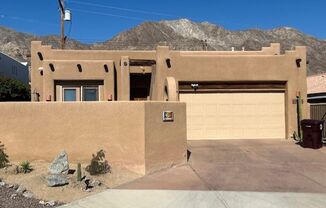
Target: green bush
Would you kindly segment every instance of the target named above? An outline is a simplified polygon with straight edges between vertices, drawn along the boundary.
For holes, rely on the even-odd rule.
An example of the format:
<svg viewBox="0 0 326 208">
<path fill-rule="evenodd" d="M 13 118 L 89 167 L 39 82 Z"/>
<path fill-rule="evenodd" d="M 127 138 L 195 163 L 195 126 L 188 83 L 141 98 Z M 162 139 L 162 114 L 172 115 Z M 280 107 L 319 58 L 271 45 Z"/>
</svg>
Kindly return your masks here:
<svg viewBox="0 0 326 208">
<path fill-rule="evenodd" d="M 26 174 L 27 173 L 29 173 L 33 170 L 31 165 L 29 161 L 24 161 L 20 163 L 20 167 L 22 171 L 22 172 Z"/>
<path fill-rule="evenodd" d="M 3 143 L 2 145 L 0 141 L 0 168 L 3 168 L 7 166 L 9 162 L 8 157 L 9 156 L 5 153 L 5 149 Z"/>
<path fill-rule="evenodd" d="M 86 167 L 86 172 L 87 170 L 90 174 L 91 175 L 96 175 L 103 174 L 111 172 L 111 166 L 109 165 L 107 160 L 105 160 L 105 152 L 102 150 L 101 150 L 97 152 L 95 156 L 93 153 L 92 158 L 90 163 L 91 164 Z"/>
<path fill-rule="evenodd" d="M 4 77 L 0 77 L 0 101 L 30 101 L 31 98 L 30 93 L 30 89 L 29 85 L 23 83 L 19 81 Z"/>
</svg>

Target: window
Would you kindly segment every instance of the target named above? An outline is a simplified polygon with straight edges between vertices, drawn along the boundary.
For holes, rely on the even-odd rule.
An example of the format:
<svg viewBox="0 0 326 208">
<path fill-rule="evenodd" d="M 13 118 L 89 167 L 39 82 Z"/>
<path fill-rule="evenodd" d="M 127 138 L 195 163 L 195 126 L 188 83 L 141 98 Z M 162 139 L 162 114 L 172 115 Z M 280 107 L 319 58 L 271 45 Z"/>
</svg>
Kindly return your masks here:
<svg viewBox="0 0 326 208">
<path fill-rule="evenodd" d="M 101 100 L 101 88 L 104 84 L 104 80 L 57 80 L 53 83 L 55 84 L 55 100 L 58 101 L 65 101 L 69 102 L 78 101 L 97 101 Z"/>
<path fill-rule="evenodd" d="M 88 86 L 84 87 L 82 86 L 83 91 L 82 96 L 82 100 L 85 101 L 96 101 L 100 100 L 98 98 L 98 87 L 90 87 Z"/>
<path fill-rule="evenodd" d="M 75 86 L 77 87 L 69 86 L 62 86 L 63 101 L 69 102 L 78 101 L 98 101 L 99 99 L 99 93 L 98 86 Z"/>
<path fill-rule="evenodd" d="M 63 101 L 70 102 L 74 101 L 78 101 L 79 100 L 77 96 L 77 89 L 73 88 L 63 88 Z"/>
</svg>

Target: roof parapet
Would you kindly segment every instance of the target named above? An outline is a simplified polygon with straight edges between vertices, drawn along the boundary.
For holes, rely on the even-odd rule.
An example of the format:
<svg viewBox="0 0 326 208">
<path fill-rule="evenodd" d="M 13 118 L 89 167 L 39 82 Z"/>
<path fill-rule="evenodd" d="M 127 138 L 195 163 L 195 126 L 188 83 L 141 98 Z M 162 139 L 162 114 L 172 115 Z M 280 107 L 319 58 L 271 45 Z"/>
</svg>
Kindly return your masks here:
<svg viewBox="0 0 326 208">
<path fill-rule="evenodd" d="M 271 42 L 270 47 L 262 47 L 262 52 L 266 53 L 270 55 L 280 55 L 280 43 L 272 43 Z"/>
</svg>

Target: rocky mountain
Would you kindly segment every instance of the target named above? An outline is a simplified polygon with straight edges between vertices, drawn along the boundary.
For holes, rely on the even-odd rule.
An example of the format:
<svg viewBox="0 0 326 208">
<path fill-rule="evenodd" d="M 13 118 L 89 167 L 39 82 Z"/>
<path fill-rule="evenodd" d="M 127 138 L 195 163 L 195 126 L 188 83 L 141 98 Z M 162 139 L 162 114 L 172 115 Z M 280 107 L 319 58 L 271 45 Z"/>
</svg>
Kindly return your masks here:
<svg viewBox="0 0 326 208">
<path fill-rule="evenodd" d="M 264 30 L 254 29 L 239 31 L 232 31 L 216 25 L 206 22 L 198 23 L 190 21 L 186 19 L 155 22 L 146 22 L 136 27 L 121 33 L 106 42 L 89 45 L 83 44 L 77 41 L 69 40 L 66 48 L 87 49 L 133 49 L 146 50 L 155 49 L 157 45 L 168 45 L 171 49 L 180 50 L 202 50 L 206 40 L 207 50 L 229 50 L 233 47 L 237 50 L 241 50 L 243 46 L 247 50 L 259 50 L 264 46 L 268 46 L 273 42 L 281 43 L 282 47 L 282 51 L 292 49 L 294 46 L 301 45 L 307 46 L 308 50 L 309 68 L 309 74 L 314 74 L 326 72 L 326 41 L 318 39 L 303 33 L 293 28 L 283 27 L 270 30 Z M 42 40 L 46 43 L 52 44 L 55 48 L 59 46 L 59 38 L 56 36 L 38 37 L 22 33 L 18 33 L 4 28 L 0 28 L 0 51 L 8 52 L 15 57 L 22 59 L 26 59 L 26 54 L 28 54 L 30 45 L 29 42 L 34 39 Z"/>
<path fill-rule="evenodd" d="M 165 44 L 176 50 L 203 50 L 203 41 L 207 40 L 207 50 L 229 50 L 233 47 L 237 50 L 242 50 L 242 46 L 247 50 L 261 50 L 261 47 L 268 46 L 273 42 L 281 43 L 282 51 L 292 49 L 296 46 L 307 46 L 309 63 L 309 74 L 316 74 L 326 71 L 326 42 L 305 34 L 293 28 L 283 27 L 270 30 L 264 30 L 254 29 L 239 31 L 231 31 L 224 28 L 207 22 L 199 23 L 192 22 L 186 19 L 179 19 L 181 20 L 154 22 L 146 22 L 130 30 L 121 33 L 112 39 L 104 43 L 93 46 L 93 48 L 112 49 L 151 49 L 155 48 L 157 44 Z"/>
<path fill-rule="evenodd" d="M 58 48 L 60 44 L 60 38 L 54 35 L 48 36 L 43 36 L 41 37 L 26 33 L 17 32 L 13 30 L 4 27 L 0 27 L 0 51 L 5 53 L 12 57 L 16 58 L 20 61 L 30 61 L 30 53 L 31 41 L 35 40 L 39 40 L 46 44 L 51 44 L 54 48 Z M 69 39 L 67 42 L 67 48 L 72 49 L 90 49 L 90 46 L 79 42 L 74 40 Z"/>
</svg>

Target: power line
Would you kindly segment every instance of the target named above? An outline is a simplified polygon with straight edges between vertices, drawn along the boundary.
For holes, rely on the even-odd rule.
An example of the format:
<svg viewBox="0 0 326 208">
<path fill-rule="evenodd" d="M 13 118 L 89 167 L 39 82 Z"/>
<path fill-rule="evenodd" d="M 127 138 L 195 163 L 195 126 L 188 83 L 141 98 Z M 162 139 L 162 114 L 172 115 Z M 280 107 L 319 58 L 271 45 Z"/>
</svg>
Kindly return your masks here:
<svg viewBox="0 0 326 208">
<path fill-rule="evenodd" d="M 147 21 L 147 19 L 136 17 L 130 16 L 118 15 L 105 13 L 92 11 L 79 9 L 74 8 L 73 11 L 75 11 L 85 13 L 96 15 L 100 15 L 105 16 L 115 17 L 127 19 L 138 20 L 143 21 Z"/>
<path fill-rule="evenodd" d="M 91 6 L 103 8 L 113 9 L 123 11 L 125 11 L 137 13 L 147 14 L 161 16 L 177 18 L 181 18 L 179 16 L 165 13 L 155 12 L 142 10 L 134 9 L 119 7 L 105 5 L 101 4 L 97 4 L 88 2 L 82 2 L 74 0 L 70 0 L 69 2 L 75 4 L 83 5 L 87 6 Z"/>
<path fill-rule="evenodd" d="M 50 23 L 46 22 L 44 22 L 37 20 L 33 19 L 29 19 L 21 17 L 15 16 L 9 16 L 5 14 L 0 14 L 0 20 L 3 19 L 9 19 L 11 20 L 24 22 L 34 24 L 39 24 L 51 26 L 57 26 L 57 24 Z"/>
</svg>

